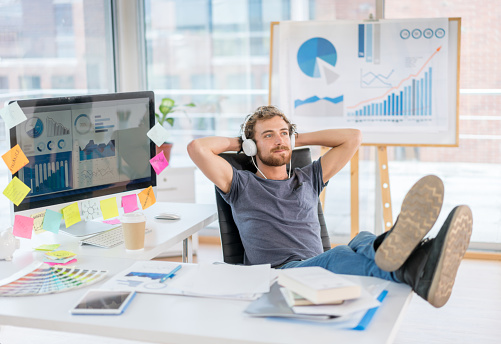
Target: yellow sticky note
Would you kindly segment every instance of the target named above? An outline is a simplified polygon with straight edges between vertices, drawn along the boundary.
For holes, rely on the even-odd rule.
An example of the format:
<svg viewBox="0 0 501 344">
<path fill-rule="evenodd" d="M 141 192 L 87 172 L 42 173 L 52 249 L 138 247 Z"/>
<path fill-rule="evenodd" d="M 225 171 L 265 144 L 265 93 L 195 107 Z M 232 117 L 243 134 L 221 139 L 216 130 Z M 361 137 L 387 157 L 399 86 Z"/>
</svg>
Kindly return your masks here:
<svg viewBox="0 0 501 344">
<path fill-rule="evenodd" d="M 13 174 L 20 170 L 24 166 L 30 162 L 18 144 L 12 148 L 6 153 L 2 157 L 2 158 L 12 174 Z"/>
<path fill-rule="evenodd" d="M 3 194 L 17 206 L 22 202 L 31 189 L 20 180 L 16 177 L 14 177 L 5 189 L 4 188 Z"/>
<path fill-rule="evenodd" d="M 66 227 L 67 228 L 74 224 L 75 224 L 81 221 L 80 212 L 78 207 L 78 203 L 74 203 L 62 209 L 62 211 Z"/>
<path fill-rule="evenodd" d="M 152 186 L 149 187 L 138 194 L 139 199 L 143 210 L 147 209 L 149 207 L 155 203 L 156 203 L 156 199 L 153 190 Z"/>
<path fill-rule="evenodd" d="M 113 197 L 108 199 L 102 200 L 100 202 L 101 211 L 105 220 L 111 218 L 116 217 L 119 215 L 116 197 Z"/>
<path fill-rule="evenodd" d="M 61 245 L 59 244 L 44 244 L 39 246 L 34 250 L 41 251 L 52 251 L 56 249 Z"/>
<path fill-rule="evenodd" d="M 45 253 L 45 255 L 59 259 L 63 259 L 76 256 L 76 254 L 70 251 L 59 250 L 61 251 L 57 251 L 49 252 Z"/>
<path fill-rule="evenodd" d="M 43 231 L 43 223 L 45 214 L 45 211 L 44 211 L 30 215 L 34 220 L 33 231 L 34 229 L 35 234 L 39 234 L 45 231 L 44 229 Z"/>
</svg>

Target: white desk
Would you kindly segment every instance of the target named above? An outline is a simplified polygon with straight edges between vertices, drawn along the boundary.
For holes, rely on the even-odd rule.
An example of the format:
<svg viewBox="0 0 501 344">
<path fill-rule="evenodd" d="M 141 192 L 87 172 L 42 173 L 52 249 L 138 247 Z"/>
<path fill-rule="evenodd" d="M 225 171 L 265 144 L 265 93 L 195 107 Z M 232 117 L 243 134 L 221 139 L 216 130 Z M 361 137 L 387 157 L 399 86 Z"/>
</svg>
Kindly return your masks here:
<svg viewBox="0 0 501 344">
<path fill-rule="evenodd" d="M 368 329 L 364 331 L 338 330 L 328 324 L 248 317 L 243 311 L 250 302 L 229 300 L 150 294 L 138 294 L 124 314 L 119 316 L 71 316 L 69 310 L 87 289 L 99 287 L 104 281 L 89 287 L 56 294 L 24 297 L 0 297 L 0 325 L 7 325 L 86 334 L 160 343 L 301 343 L 390 343 L 394 340 L 403 312 L 411 298 L 410 288 L 406 285 L 391 283 L 388 288 L 389 293 L 374 317 Z M 79 262 L 78 267 L 89 268 L 108 269 L 111 275 L 115 274 L 131 265 L 135 260 L 104 257 L 83 256 Z M 8 276 L 18 269 L 30 263 L 32 259 L 31 255 L 21 252 L 16 254 L 13 262 L 0 262 L 0 279 Z"/>
<path fill-rule="evenodd" d="M 102 257 L 128 258 L 138 260 L 148 260 L 153 258 L 165 251 L 177 243 L 184 241 L 183 250 L 183 261 L 191 262 L 191 244 L 190 237 L 206 226 L 217 220 L 217 210 L 215 205 L 198 204 L 188 203 L 178 203 L 158 202 L 144 211 L 147 218 L 146 228 L 153 230 L 145 235 L 145 249 L 137 252 L 133 251 L 126 251 L 123 244 L 109 249 L 86 245 L 80 246 L 80 238 L 73 237 L 65 234 L 55 234 L 50 232 L 46 232 L 36 235 L 34 234 L 31 240 L 26 239 L 22 239 L 21 250 L 32 252 L 32 249 L 44 244 L 52 244 L 56 243 L 61 245 L 59 249 L 69 250 L 77 254 L 77 257 L 85 256 Z M 153 216 L 162 212 L 166 212 L 180 214 L 181 220 L 155 220 Z"/>
</svg>

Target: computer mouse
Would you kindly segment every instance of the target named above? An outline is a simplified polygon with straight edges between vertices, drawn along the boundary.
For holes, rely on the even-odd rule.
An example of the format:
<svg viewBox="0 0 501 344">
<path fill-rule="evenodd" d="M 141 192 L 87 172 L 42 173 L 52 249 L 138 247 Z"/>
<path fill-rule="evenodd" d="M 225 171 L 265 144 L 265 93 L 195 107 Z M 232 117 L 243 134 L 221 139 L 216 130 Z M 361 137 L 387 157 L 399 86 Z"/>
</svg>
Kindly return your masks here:
<svg viewBox="0 0 501 344">
<path fill-rule="evenodd" d="M 180 218 L 180 216 L 176 214 L 170 213 L 162 213 L 154 216 L 155 219 L 164 220 L 179 220 Z"/>
</svg>

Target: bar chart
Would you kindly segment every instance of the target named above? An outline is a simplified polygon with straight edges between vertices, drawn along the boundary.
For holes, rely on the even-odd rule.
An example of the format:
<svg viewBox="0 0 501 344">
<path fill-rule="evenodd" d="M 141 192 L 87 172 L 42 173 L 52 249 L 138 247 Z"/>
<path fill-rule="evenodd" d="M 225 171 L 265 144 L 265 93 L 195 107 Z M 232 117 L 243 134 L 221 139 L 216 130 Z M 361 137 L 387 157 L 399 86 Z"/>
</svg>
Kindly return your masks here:
<svg viewBox="0 0 501 344">
<path fill-rule="evenodd" d="M 361 102 L 350 109 L 347 113 L 349 120 L 362 121 L 380 119 L 402 120 L 407 117 L 420 118 L 422 119 L 429 118 L 433 115 L 432 110 L 432 67 L 429 67 L 421 76 L 410 78 L 403 83 L 400 87 L 391 89 L 381 96 L 377 97 Z"/>
<path fill-rule="evenodd" d="M 71 186 L 71 175 L 70 171 L 71 161 L 71 151 L 54 155 L 47 155 L 31 157 L 29 158 L 30 162 L 23 169 L 23 176 L 22 178 L 25 184 L 31 188 L 30 195 L 39 195 L 62 190 L 69 189 Z"/>
</svg>

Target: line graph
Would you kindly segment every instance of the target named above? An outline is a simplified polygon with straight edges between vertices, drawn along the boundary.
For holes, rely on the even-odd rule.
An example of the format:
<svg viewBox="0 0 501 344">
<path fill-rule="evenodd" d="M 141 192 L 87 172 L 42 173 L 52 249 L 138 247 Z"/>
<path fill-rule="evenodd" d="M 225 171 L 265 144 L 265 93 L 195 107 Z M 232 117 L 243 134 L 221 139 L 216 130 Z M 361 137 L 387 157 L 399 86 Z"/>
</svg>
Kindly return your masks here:
<svg viewBox="0 0 501 344">
<path fill-rule="evenodd" d="M 78 165 L 77 177 L 80 188 L 81 187 L 93 186 L 114 183 L 119 180 L 119 174 L 117 164 L 117 157 L 109 157 L 107 158 L 95 159 L 80 161 Z"/>
<path fill-rule="evenodd" d="M 372 73 L 374 72 L 366 72 L 365 75 L 362 69 L 361 72 L 361 87 L 364 88 L 383 88 L 392 87 L 392 83 L 389 80 L 390 76 L 391 77 L 395 70 L 393 68 L 387 75 Z"/>
</svg>

